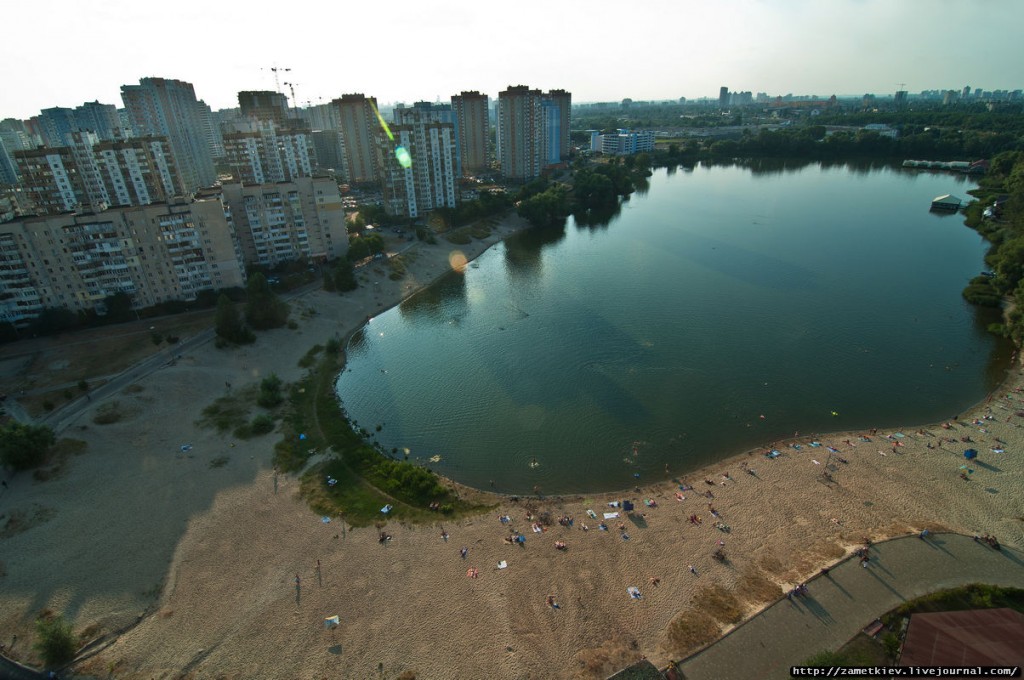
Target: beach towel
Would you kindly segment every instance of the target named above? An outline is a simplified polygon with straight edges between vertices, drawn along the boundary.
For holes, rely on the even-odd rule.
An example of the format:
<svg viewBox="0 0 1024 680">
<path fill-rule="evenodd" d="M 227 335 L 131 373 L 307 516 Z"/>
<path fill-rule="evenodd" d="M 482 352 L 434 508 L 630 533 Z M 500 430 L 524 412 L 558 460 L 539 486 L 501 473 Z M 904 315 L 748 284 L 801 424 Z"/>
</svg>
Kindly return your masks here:
<svg viewBox="0 0 1024 680">
<path fill-rule="evenodd" d="M 814 447 L 818 447 L 822 446 L 821 442 L 813 441 L 810 444 L 810 446 Z"/>
<path fill-rule="evenodd" d="M 641 599 L 642 596 L 638 588 L 634 586 L 629 586 L 631 587 L 627 587 L 627 591 L 632 599 Z"/>
<path fill-rule="evenodd" d="M 387 504 L 383 508 L 382 507 L 380 512 L 384 514 L 387 514 L 392 510 L 393 506 L 389 504 Z"/>
<path fill-rule="evenodd" d="M 610 507 L 619 507 L 619 502 L 617 501 L 612 501 L 614 502 L 609 502 L 608 505 Z"/>
<path fill-rule="evenodd" d="M 504 569 L 508 566 L 506 561 L 503 560 L 498 562 L 497 567 L 499 569 Z"/>
<path fill-rule="evenodd" d="M 765 454 L 766 457 L 771 458 L 775 458 L 781 455 L 781 452 L 777 450 L 773 450 L 769 452 L 771 453 Z"/>
<path fill-rule="evenodd" d="M 324 523 L 330 523 L 331 519 L 329 516 L 323 516 L 321 520 L 323 524 Z"/>
<path fill-rule="evenodd" d="M 338 627 L 340 624 L 340 617 L 337 615 L 325 618 L 324 621 L 324 627 L 328 629 L 332 629 Z"/>
<path fill-rule="evenodd" d="M 820 465 L 820 462 L 817 460 L 812 459 L 812 462 L 817 465 Z"/>
<path fill-rule="evenodd" d="M 591 509 L 586 509 L 586 513 L 590 518 L 595 519 L 597 518 L 597 514 Z"/>
<path fill-rule="evenodd" d="M 617 512 L 604 512 L 603 515 L 604 519 L 614 519 L 619 517 L 619 513 Z"/>
<path fill-rule="evenodd" d="M 538 525 L 534 525 L 532 530 L 536 533 L 542 533 L 543 529 L 542 527 Z"/>
</svg>

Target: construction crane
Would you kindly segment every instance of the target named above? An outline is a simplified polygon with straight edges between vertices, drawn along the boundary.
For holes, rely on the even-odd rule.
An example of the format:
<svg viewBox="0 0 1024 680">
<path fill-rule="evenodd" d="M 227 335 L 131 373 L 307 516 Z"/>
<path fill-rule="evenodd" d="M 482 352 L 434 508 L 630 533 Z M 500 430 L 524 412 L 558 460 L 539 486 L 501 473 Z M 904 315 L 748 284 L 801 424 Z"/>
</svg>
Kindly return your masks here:
<svg viewBox="0 0 1024 680">
<path fill-rule="evenodd" d="M 273 72 L 275 80 L 277 94 L 281 94 L 281 83 L 279 77 L 279 72 L 290 72 L 292 68 L 287 68 L 275 66 L 268 68 L 261 69 L 264 70 L 269 70 Z"/>
<path fill-rule="evenodd" d="M 284 85 L 288 86 L 290 90 L 292 100 L 292 104 L 293 112 L 297 115 L 297 101 L 294 88 L 297 84 L 289 82 L 285 82 Z"/>
</svg>

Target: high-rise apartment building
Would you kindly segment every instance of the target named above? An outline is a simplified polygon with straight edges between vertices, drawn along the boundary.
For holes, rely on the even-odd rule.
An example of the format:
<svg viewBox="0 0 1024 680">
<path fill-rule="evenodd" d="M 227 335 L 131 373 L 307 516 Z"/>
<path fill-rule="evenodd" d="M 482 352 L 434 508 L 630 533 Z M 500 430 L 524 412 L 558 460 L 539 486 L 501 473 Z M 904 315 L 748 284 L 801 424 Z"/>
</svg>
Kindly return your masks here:
<svg viewBox="0 0 1024 680">
<path fill-rule="evenodd" d="M 499 94 L 497 135 L 498 157 L 502 174 L 511 180 L 528 180 L 538 177 L 544 168 L 558 163 L 568 158 L 569 140 L 569 124 L 571 96 L 568 92 L 556 90 L 548 94 L 521 85 L 508 88 Z"/>
<path fill-rule="evenodd" d="M 141 78 L 139 85 L 124 85 L 121 89 L 133 133 L 138 136 L 162 136 L 168 139 L 181 182 L 180 193 L 189 194 L 204 186 L 210 186 L 216 181 L 209 132 L 210 125 L 208 109 L 198 101 L 192 84 L 183 81 L 159 78 Z"/>
<path fill-rule="evenodd" d="M 142 206 L 170 200 L 175 194 L 175 187 L 180 184 L 169 143 L 163 137 L 141 137 L 129 139 L 101 142 L 93 147 L 103 184 L 111 207 Z"/>
<path fill-rule="evenodd" d="M 475 91 L 466 91 L 451 97 L 452 106 L 455 116 L 460 154 L 461 173 L 465 175 L 473 175 L 489 171 L 491 166 L 490 139 L 489 96 Z"/>
<path fill-rule="evenodd" d="M 343 163 L 344 147 L 340 131 L 333 129 L 318 129 L 311 132 L 314 148 L 317 167 L 320 171 L 329 171 L 340 173 Z"/>
<path fill-rule="evenodd" d="M 259 186 L 247 186 L 237 182 L 225 183 L 222 187 L 223 199 L 245 262 L 271 266 L 283 261 L 305 258 L 313 260 L 330 259 L 342 256 L 347 252 L 348 242 L 342 198 L 336 182 L 328 177 L 301 177 L 293 181 Z"/>
<path fill-rule="evenodd" d="M 241 117 L 263 121 L 271 121 L 279 125 L 284 125 L 289 118 L 289 109 L 287 96 L 273 91 L 239 91 L 238 98 Z"/>
<path fill-rule="evenodd" d="M 42 147 L 34 149 L 27 149 L 15 152 L 14 158 L 28 205 L 27 209 L 37 214 L 56 214 L 73 211 L 82 203 L 85 191 L 80 182 L 74 157 L 69 147 L 63 146 L 55 148 Z"/>
<path fill-rule="evenodd" d="M 561 89 L 555 89 L 548 92 L 547 97 L 557 106 L 558 112 L 557 156 L 559 160 L 554 162 L 561 162 L 569 160 L 570 150 L 571 99 L 571 93 Z M 552 151 L 549 155 L 554 158 L 556 154 Z"/>
<path fill-rule="evenodd" d="M 235 179 L 245 183 L 285 182 L 312 175 L 315 159 L 311 132 L 307 129 L 299 127 L 280 126 L 271 119 L 261 120 L 253 118 L 246 126 L 248 131 L 238 131 L 224 134 L 223 138 L 227 163 L 231 166 Z"/>
<path fill-rule="evenodd" d="M 730 104 L 730 95 L 728 87 L 724 86 L 720 87 L 719 102 L 719 108 L 727 108 Z"/>
<path fill-rule="evenodd" d="M 116 106 L 109 104 L 103 104 L 96 101 L 84 103 L 73 111 L 78 132 L 93 132 L 101 142 L 125 137 Z"/>
<path fill-rule="evenodd" d="M 219 197 L 86 213 L 20 218 L 0 225 L 0 320 L 18 324 L 30 320 L 46 308 L 62 307 L 74 311 L 99 309 L 107 297 L 120 293 L 131 295 L 135 307 L 144 307 L 171 300 L 192 300 L 200 291 L 245 285 L 245 274 L 240 252 Z"/>
<path fill-rule="evenodd" d="M 390 147 L 382 147 L 380 164 L 383 170 L 383 183 L 385 208 L 389 213 L 415 217 L 440 207 L 455 207 L 458 193 L 457 186 L 459 177 L 457 134 L 452 106 L 420 102 L 411 107 L 397 107 L 394 111 L 395 124 L 391 128 L 395 146 L 402 146 L 409 155 L 411 163 L 401 163 Z"/>
<path fill-rule="evenodd" d="M 377 104 L 375 98 L 368 98 L 361 94 L 345 94 L 339 99 L 332 100 L 332 104 L 338 111 L 339 128 L 344 142 L 343 175 L 348 182 L 355 183 L 376 182 L 381 178 L 378 155 L 379 135 L 382 134 L 376 112 Z"/>
<path fill-rule="evenodd" d="M 55 148 L 44 147 L 16 152 L 15 157 L 30 210 L 36 214 L 57 214 L 88 206 L 100 211 L 105 206 L 139 206 L 167 200 L 177 193 L 178 179 L 170 147 L 166 139 L 150 137 L 100 142 L 92 132 L 75 132 L 68 135 L 69 145 Z"/>
</svg>

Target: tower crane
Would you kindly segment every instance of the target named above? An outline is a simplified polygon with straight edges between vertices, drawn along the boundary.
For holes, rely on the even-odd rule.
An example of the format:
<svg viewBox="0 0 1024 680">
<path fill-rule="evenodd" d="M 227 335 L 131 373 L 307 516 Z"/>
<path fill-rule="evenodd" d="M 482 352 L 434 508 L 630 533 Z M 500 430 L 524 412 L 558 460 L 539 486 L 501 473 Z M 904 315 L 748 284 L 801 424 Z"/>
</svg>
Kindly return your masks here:
<svg viewBox="0 0 1024 680">
<path fill-rule="evenodd" d="M 275 80 L 277 94 L 281 94 L 281 84 L 279 76 L 279 72 L 290 72 L 291 68 L 280 67 L 276 66 L 269 67 L 269 69 L 264 68 L 263 70 L 269 70 L 273 72 Z"/>
</svg>

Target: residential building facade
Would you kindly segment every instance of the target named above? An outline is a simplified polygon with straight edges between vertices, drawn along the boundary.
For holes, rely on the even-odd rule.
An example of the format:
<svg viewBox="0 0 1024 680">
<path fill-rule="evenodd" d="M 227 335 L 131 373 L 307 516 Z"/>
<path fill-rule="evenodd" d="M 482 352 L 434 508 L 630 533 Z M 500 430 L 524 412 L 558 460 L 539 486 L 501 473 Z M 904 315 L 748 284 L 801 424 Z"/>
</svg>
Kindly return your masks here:
<svg viewBox="0 0 1024 680">
<path fill-rule="evenodd" d="M 258 183 L 291 181 L 299 177 L 312 176 L 315 160 L 311 130 L 298 127 L 280 126 L 271 119 L 265 120 L 253 119 L 248 123 L 249 131 L 240 131 L 223 134 L 223 138 L 226 160 L 232 169 L 235 179 L 244 183 Z"/>
<path fill-rule="evenodd" d="M 437 208 L 455 207 L 458 194 L 458 161 L 457 134 L 453 123 L 438 120 L 437 112 L 425 107 L 396 110 L 396 123 L 391 129 L 395 146 L 402 146 L 408 152 L 411 163 L 401 163 L 390 147 L 382 147 L 380 164 L 383 169 L 383 188 L 385 209 L 389 213 L 415 218 Z"/>
<path fill-rule="evenodd" d="M 133 133 L 138 136 L 164 136 L 169 141 L 180 181 L 178 192 L 183 195 L 191 194 L 201 187 L 212 185 L 216 180 L 209 136 L 209 119 L 208 108 L 197 100 L 192 84 L 183 81 L 160 78 L 141 78 L 139 85 L 123 85 L 121 91 Z"/>
<path fill-rule="evenodd" d="M 452 107 L 455 117 L 460 157 L 461 174 L 470 176 L 486 172 L 491 169 L 489 103 L 489 96 L 475 91 L 465 91 L 451 97 Z"/>
<path fill-rule="evenodd" d="M 518 181 L 527 181 L 538 177 L 544 168 L 557 164 L 568 158 L 571 95 L 563 90 L 555 90 L 547 94 L 521 85 L 510 87 L 499 94 L 497 134 L 498 157 L 502 174 L 507 178 Z"/>
<path fill-rule="evenodd" d="M 348 238 L 341 195 L 336 182 L 328 177 L 301 177 L 289 182 L 248 186 L 238 182 L 225 183 L 221 189 L 225 210 L 231 221 L 244 262 L 271 266 L 283 261 L 305 258 L 311 260 L 325 260 L 343 256 L 347 252 Z"/>
<path fill-rule="evenodd" d="M 134 307 L 146 307 L 165 301 L 194 299 L 200 291 L 245 285 L 245 272 L 241 253 L 219 198 L 200 200 L 181 200 L 165 204 L 62 215 L 18 218 L 0 225 L 0 320 L 22 325 L 46 308 L 66 308 L 72 311 L 99 310 L 107 297 L 121 292 L 132 296 Z"/>
<path fill-rule="evenodd" d="M 381 177 L 378 152 L 379 137 L 382 133 L 376 110 L 377 106 L 375 98 L 368 98 L 361 94 L 347 94 L 331 102 L 337 110 L 339 127 L 344 143 L 344 153 L 341 171 L 346 181 L 353 183 L 374 183 L 379 181 Z"/>
</svg>

